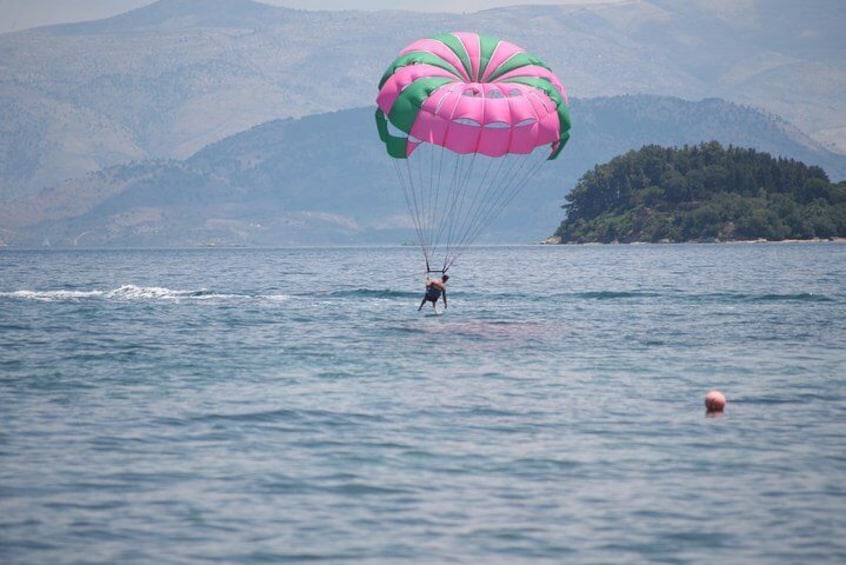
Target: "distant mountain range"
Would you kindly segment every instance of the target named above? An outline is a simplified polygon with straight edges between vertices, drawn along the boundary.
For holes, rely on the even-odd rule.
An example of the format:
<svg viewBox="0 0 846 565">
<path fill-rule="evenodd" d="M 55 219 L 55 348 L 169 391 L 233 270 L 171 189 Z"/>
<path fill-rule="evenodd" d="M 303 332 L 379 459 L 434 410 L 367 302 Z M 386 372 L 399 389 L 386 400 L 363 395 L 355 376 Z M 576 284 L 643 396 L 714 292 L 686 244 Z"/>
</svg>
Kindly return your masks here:
<svg viewBox="0 0 846 565">
<path fill-rule="evenodd" d="M 638 0 L 580 5 L 511 7 L 466 14 L 429 14 L 395 11 L 367 12 L 314 12 L 273 7 L 248 0 L 161 0 L 153 4 L 103 21 L 45 27 L 0 35 L 0 204 L 18 200 L 82 175 L 125 164 L 135 160 L 149 168 L 148 159 L 176 160 L 166 166 L 190 170 L 198 156 L 181 163 L 208 145 L 272 120 L 323 114 L 371 105 L 384 67 L 412 39 L 446 31 L 465 29 L 510 39 L 546 60 L 578 102 L 625 94 L 647 94 L 697 100 L 712 96 L 779 116 L 806 133 L 808 147 L 846 153 L 846 4 L 839 0 L 688 0 Z M 579 148 L 589 128 L 575 110 L 574 148 Z M 260 130 L 305 128 L 310 121 L 261 125 Z M 82 195 L 60 212 L 67 218 L 90 200 Z M 620 132 L 609 130 L 609 148 Z M 332 209 L 333 197 L 317 209 Z M 593 164 L 605 157 L 598 154 L 589 159 Z M 316 115 L 314 124 L 329 119 Z"/>
<path fill-rule="evenodd" d="M 6 203 L 0 210 L 0 241 L 10 246 L 159 246 L 238 245 L 263 246 L 382 243 L 414 241 L 405 203 L 392 164 L 376 134 L 372 107 L 362 107 L 300 118 L 270 121 L 209 145 L 185 160 L 167 159 L 146 160 L 110 167 Z M 564 197 L 586 171 L 624 152 L 650 144 L 681 147 L 715 139 L 725 146 L 749 147 L 823 167 L 833 179 L 846 178 L 846 157 L 823 149 L 785 121 L 752 108 L 714 99 L 693 102 L 671 97 L 640 95 L 570 100 L 574 134 L 559 159 L 548 163 L 480 240 L 486 242 L 532 242 L 551 236 L 562 219 Z"/>
</svg>

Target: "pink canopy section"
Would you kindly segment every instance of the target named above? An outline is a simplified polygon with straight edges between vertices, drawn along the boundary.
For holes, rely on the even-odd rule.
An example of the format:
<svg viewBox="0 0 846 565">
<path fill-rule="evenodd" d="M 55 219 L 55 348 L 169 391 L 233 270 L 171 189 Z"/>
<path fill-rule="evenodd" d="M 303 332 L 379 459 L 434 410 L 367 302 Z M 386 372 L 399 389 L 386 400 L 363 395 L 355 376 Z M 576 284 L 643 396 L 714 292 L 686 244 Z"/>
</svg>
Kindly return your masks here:
<svg viewBox="0 0 846 565">
<path fill-rule="evenodd" d="M 513 84 L 505 87 L 495 84 L 448 84 L 438 89 L 425 101 L 410 133 L 413 139 L 443 146 L 457 153 L 479 153 L 494 157 L 509 153 L 530 154 L 537 146 L 554 143 L 559 137 L 558 118 L 555 109 L 544 96 L 538 95 L 536 89 L 523 85 Z"/>
<path fill-rule="evenodd" d="M 384 80 L 376 102 L 390 122 L 408 135 L 406 152 L 409 156 L 421 142 L 442 146 L 459 154 L 476 153 L 496 157 L 511 153 L 526 154 L 543 145 L 550 145 L 553 151 L 566 140 L 569 118 L 566 113 L 567 95 L 557 77 L 541 62 L 510 42 L 492 39 L 466 32 L 456 32 L 414 42 L 400 52 L 395 70 Z M 432 86 L 428 88 L 414 88 L 426 81 Z"/>
</svg>

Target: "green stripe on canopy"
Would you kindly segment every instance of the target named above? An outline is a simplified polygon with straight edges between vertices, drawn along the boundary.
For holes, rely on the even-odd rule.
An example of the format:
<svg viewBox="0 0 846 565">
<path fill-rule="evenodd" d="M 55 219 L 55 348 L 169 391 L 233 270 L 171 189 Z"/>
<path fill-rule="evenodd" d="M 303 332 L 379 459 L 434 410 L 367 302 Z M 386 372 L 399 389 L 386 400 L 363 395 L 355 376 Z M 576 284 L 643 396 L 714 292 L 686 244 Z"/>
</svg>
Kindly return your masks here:
<svg viewBox="0 0 846 565">
<path fill-rule="evenodd" d="M 414 64 L 426 64 L 444 69 L 452 74 L 459 80 L 463 79 L 462 75 L 459 70 L 449 63 L 441 58 L 431 53 L 426 52 L 415 51 L 406 54 L 396 59 L 387 70 L 384 74 L 379 84 L 379 90 L 383 87 L 386 81 L 399 69 L 406 66 Z"/>
<path fill-rule="evenodd" d="M 399 129 L 409 134 L 422 104 L 437 88 L 454 81 L 444 77 L 434 77 L 415 81 L 402 91 L 392 105 L 389 115 L 390 122 Z"/>
<path fill-rule="evenodd" d="M 500 44 L 500 40 L 487 36 L 479 35 L 480 43 L 480 61 L 479 76 L 475 78 L 478 82 L 483 77 L 497 46 Z M 489 82 L 492 79 L 488 79 Z"/>
<path fill-rule="evenodd" d="M 498 67 L 494 73 L 487 80 L 492 81 L 505 74 L 516 69 L 527 66 L 538 66 L 549 70 L 549 68 L 537 57 L 527 53 L 517 53 Z"/>
<path fill-rule="evenodd" d="M 377 108 L 375 115 L 378 133 L 381 140 L 385 144 L 387 152 L 392 158 L 403 159 L 407 158 L 407 138 L 392 136 L 389 132 L 387 118 L 381 109 Z"/>
<path fill-rule="evenodd" d="M 472 66 L 469 56 L 464 47 L 463 43 L 455 36 L 451 34 L 441 34 L 434 36 L 434 39 L 443 43 L 451 50 L 452 50 L 461 61 L 467 76 L 473 80 L 472 73 Z"/>
</svg>

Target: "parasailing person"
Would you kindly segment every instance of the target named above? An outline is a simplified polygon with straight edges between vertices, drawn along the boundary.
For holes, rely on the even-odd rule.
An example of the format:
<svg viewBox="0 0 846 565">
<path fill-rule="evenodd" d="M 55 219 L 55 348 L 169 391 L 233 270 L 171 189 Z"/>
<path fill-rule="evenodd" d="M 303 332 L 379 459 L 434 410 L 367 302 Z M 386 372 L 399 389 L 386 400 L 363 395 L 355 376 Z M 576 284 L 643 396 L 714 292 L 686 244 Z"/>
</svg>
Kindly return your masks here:
<svg viewBox="0 0 846 565">
<path fill-rule="evenodd" d="M 447 298 L 445 284 L 449 279 L 449 275 L 443 274 L 442 277 L 434 279 L 426 278 L 426 291 L 418 309 L 419 312 L 427 301 L 431 302 L 436 312 L 437 312 L 436 302 L 442 297 L 444 309 L 447 309 Z"/>
<path fill-rule="evenodd" d="M 568 140 L 571 125 L 567 97 L 560 81 L 540 59 L 512 43 L 476 33 L 456 32 L 420 39 L 405 47 L 387 68 L 380 82 L 375 119 L 379 136 L 393 162 L 426 263 L 427 273 L 445 273 L 527 184 L 542 164 L 557 157 Z"/>
</svg>

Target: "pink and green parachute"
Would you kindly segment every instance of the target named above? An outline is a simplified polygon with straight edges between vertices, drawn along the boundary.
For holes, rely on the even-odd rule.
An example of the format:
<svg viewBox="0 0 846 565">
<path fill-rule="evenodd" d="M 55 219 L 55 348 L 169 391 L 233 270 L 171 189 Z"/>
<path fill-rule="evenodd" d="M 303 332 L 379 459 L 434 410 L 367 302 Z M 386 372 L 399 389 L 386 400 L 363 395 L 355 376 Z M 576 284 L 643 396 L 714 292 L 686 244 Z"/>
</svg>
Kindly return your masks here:
<svg viewBox="0 0 846 565">
<path fill-rule="evenodd" d="M 393 157 L 429 271 L 445 271 L 531 179 L 531 175 L 543 161 L 557 158 L 569 138 L 570 121 L 566 94 L 559 80 L 541 60 L 512 43 L 473 33 L 457 32 L 417 40 L 401 51 L 384 74 L 379 85 L 376 115 L 377 129 L 389 155 Z"/>
</svg>

